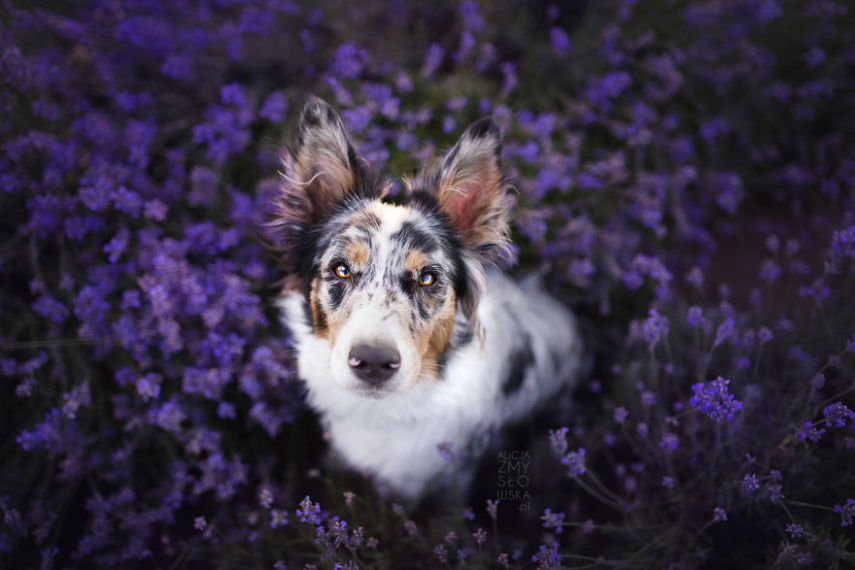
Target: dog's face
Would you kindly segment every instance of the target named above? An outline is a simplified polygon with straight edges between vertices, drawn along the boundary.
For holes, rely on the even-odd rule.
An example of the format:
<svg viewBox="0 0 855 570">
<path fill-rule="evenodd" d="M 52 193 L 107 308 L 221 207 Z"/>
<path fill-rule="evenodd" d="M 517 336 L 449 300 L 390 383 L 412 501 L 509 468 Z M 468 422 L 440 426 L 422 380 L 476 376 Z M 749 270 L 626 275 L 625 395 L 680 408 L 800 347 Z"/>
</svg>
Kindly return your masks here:
<svg viewBox="0 0 855 570">
<path fill-rule="evenodd" d="M 492 121 L 482 120 L 472 125 L 436 168 L 424 168 L 415 179 L 405 181 L 411 200 L 403 206 L 382 202 L 385 191 L 366 162 L 356 155 L 339 117 L 324 101 L 314 98 L 307 103 L 301 120 L 299 141 L 293 153 L 286 153 L 283 187 L 274 224 L 290 286 L 303 288 L 314 335 L 330 342 L 329 369 L 333 380 L 344 389 L 371 398 L 406 391 L 418 382 L 439 380 L 445 355 L 472 332 L 475 307 L 483 285 L 484 265 L 496 261 L 508 247 L 505 196 L 501 178 L 499 130 Z"/>
</svg>

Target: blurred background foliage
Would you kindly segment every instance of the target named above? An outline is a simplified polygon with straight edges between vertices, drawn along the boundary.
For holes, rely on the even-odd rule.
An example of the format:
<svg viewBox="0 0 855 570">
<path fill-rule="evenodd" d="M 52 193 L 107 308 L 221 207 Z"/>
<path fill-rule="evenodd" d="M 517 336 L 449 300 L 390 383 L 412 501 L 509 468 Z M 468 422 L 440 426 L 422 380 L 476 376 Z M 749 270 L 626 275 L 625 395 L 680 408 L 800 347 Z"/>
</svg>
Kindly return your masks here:
<svg viewBox="0 0 855 570">
<path fill-rule="evenodd" d="M 844 2 L 781 0 L 612 0 L 604 2 L 354 2 L 269 0 L 17 2 L 0 3 L 0 434 L 0 561 L 4 567 L 433 567 L 437 566 L 592 567 L 844 567 L 855 562 L 851 540 L 855 501 L 853 388 L 855 232 L 854 15 Z M 279 274 L 261 232 L 276 190 L 279 148 L 293 139 L 300 107 L 310 92 L 338 107 L 361 153 L 394 181 L 452 144 L 471 120 L 491 114 L 505 132 L 505 166 L 515 189 L 514 234 L 520 251 L 514 273 L 541 272 L 547 287 L 582 316 L 594 366 L 571 402 L 498 445 L 531 453 L 530 510 L 497 498 L 497 462 L 486 458 L 479 492 L 456 500 L 403 507 L 361 477 L 333 469 L 316 417 L 304 408 L 288 337 L 272 308 Z"/>
</svg>

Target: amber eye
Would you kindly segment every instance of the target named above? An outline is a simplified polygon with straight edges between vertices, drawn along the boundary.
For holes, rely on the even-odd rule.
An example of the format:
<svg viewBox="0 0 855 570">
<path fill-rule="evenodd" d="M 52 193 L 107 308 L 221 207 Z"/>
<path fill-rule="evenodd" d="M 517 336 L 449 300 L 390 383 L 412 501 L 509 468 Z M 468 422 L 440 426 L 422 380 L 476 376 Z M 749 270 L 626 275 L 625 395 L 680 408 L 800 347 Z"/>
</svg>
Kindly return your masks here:
<svg viewBox="0 0 855 570">
<path fill-rule="evenodd" d="M 349 279 L 351 275 L 350 268 L 345 263 L 340 263 L 334 267 L 334 273 L 338 278 L 343 279 Z"/>
<path fill-rule="evenodd" d="M 419 274 L 418 278 L 418 282 L 420 286 L 424 287 L 428 287 L 434 284 L 436 280 L 436 277 L 435 273 L 428 271 L 424 271 Z"/>
</svg>

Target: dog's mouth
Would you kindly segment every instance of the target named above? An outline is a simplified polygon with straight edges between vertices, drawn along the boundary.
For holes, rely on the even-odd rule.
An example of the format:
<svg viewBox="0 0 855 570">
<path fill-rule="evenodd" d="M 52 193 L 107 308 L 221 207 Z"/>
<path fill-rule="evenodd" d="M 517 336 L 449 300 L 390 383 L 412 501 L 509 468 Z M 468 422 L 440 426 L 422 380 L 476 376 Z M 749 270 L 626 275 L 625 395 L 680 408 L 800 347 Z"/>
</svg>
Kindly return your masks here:
<svg viewBox="0 0 855 570">
<path fill-rule="evenodd" d="M 384 387 L 364 386 L 357 386 L 351 390 L 358 396 L 367 400 L 381 400 L 397 392 Z"/>
</svg>

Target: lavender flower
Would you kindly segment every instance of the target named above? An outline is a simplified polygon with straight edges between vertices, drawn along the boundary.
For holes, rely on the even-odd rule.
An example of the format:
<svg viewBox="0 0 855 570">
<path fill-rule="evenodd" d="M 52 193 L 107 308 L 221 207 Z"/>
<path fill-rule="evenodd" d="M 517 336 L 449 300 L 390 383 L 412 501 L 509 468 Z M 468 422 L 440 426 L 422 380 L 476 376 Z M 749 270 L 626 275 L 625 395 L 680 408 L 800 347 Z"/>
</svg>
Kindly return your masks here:
<svg viewBox="0 0 855 570">
<path fill-rule="evenodd" d="M 453 442 L 448 441 L 444 441 L 438 445 L 438 450 L 440 454 L 446 462 L 451 462 L 459 457 L 459 453 L 455 451 L 453 446 Z"/>
<path fill-rule="evenodd" d="M 804 529 L 802 525 L 797 523 L 786 524 L 786 531 L 789 536 L 793 539 L 800 538 L 804 536 Z"/>
<path fill-rule="evenodd" d="M 850 426 L 855 426 L 855 413 L 846 406 L 840 402 L 835 402 L 823 408 L 823 413 L 829 425 L 831 425 L 836 428 L 846 428 L 847 419 L 850 423 Z"/>
<path fill-rule="evenodd" d="M 689 404 L 693 407 L 697 408 L 717 423 L 725 419 L 730 420 L 734 418 L 735 414 L 743 409 L 743 404 L 734 397 L 728 390 L 729 380 L 719 377 L 712 381 L 704 383 L 698 383 L 692 386 L 694 395 L 689 399 Z"/>
<path fill-rule="evenodd" d="M 648 345 L 651 351 L 669 331 L 669 326 L 668 319 L 662 315 L 655 309 L 651 308 L 649 312 L 648 319 L 643 322 L 641 328 L 643 336 Z"/>
<path fill-rule="evenodd" d="M 834 504 L 833 511 L 839 514 L 841 518 L 841 527 L 845 527 L 851 525 L 855 516 L 855 499 L 848 498 L 845 504 Z"/>
<path fill-rule="evenodd" d="M 562 512 L 553 513 L 550 508 L 544 509 L 543 515 L 539 518 L 541 519 L 543 528 L 553 528 L 557 534 L 561 534 L 563 531 L 563 522 L 566 515 Z"/>
<path fill-rule="evenodd" d="M 443 545 L 441 543 L 435 547 L 434 552 L 438 560 L 442 564 L 447 564 L 448 562 L 447 551 Z"/>
<path fill-rule="evenodd" d="M 495 521 L 497 518 L 497 511 L 499 500 L 495 500 L 487 499 L 486 509 L 490 517 Z"/>
<path fill-rule="evenodd" d="M 759 480 L 756 474 L 751 473 L 744 476 L 741 483 L 741 491 L 742 495 L 749 495 L 755 491 L 759 490 L 760 486 Z"/>
<path fill-rule="evenodd" d="M 676 450 L 679 444 L 679 439 L 677 435 L 669 432 L 665 432 L 662 436 L 659 445 L 661 448 L 667 451 L 672 451 Z"/>
<path fill-rule="evenodd" d="M 577 451 L 569 452 L 562 458 L 561 463 L 568 467 L 568 475 L 572 477 L 583 475 L 586 471 L 585 462 L 585 458 L 586 452 L 584 448 L 579 448 Z"/>
<path fill-rule="evenodd" d="M 315 525 L 321 524 L 321 511 L 320 506 L 317 502 L 313 504 L 309 496 L 306 496 L 304 500 L 300 503 L 296 513 L 300 521 L 304 523 L 309 523 Z"/>
<path fill-rule="evenodd" d="M 549 433 L 551 448 L 556 455 L 561 456 L 566 452 L 568 445 L 566 435 L 570 429 L 566 427 L 562 427 L 555 430 L 550 430 Z"/>
<path fill-rule="evenodd" d="M 797 436 L 801 441 L 808 440 L 812 442 L 817 443 L 826 430 L 823 428 L 816 428 L 812 422 L 808 421 L 802 427 L 797 429 Z"/>
</svg>

